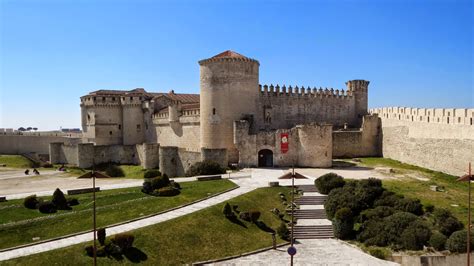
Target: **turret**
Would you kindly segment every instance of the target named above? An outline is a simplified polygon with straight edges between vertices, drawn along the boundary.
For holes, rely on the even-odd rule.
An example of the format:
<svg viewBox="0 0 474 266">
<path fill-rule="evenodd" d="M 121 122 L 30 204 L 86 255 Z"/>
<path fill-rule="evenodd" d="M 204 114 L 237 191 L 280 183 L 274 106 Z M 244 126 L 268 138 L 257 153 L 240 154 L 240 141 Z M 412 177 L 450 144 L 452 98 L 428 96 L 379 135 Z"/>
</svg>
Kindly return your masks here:
<svg viewBox="0 0 474 266">
<path fill-rule="evenodd" d="M 362 126 L 362 119 L 364 115 L 368 114 L 368 89 L 369 81 L 363 80 L 351 80 L 346 82 L 348 94 L 353 94 L 355 102 L 354 115 L 354 120 L 355 126 Z"/>
<path fill-rule="evenodd" d="M 255 60 L 231 51 L 226 51 L 211 58 L 199 61 L 200 69 L 200 118 L 201 140 L 201 148 L 212 149 L 227 149 L 229 162 L 238 162 L 238 152 L 233 143 L 233 122 L 256 114 L 256 107 L 259 94 L 259 62 Z"/>
</svg>

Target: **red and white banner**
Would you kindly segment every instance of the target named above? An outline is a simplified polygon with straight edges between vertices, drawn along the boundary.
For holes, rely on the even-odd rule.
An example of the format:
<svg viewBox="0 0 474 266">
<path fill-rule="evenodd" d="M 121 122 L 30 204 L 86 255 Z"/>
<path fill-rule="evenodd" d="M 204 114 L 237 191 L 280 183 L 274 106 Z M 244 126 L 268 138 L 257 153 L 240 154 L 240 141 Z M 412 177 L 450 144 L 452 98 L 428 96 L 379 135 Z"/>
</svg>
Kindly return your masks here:
<svg viewBox="0 0 474 266">
<path fill-rule="evenodd" d="M 282 153 L 286 153 L 287 152 L 289 148 L 288 139 L 288 133 L 281 133 L 281 151 Z"/>
</svg>

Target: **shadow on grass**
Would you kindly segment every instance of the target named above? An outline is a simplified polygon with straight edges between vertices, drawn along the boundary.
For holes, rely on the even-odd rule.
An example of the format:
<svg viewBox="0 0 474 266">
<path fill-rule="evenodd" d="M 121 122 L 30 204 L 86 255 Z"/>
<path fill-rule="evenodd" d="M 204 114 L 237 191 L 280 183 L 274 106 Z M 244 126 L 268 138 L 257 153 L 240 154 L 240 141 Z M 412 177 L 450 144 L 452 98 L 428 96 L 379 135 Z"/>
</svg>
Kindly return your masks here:
<svg viewBox="0 0 474 266">
<path fill-rule="evenodd" d="M 256 221 L 255 224 L 257 227 L 263 231 L 270 233 L 275 233 L 275 230 L 274 230 L 266 225 L 263 221 Z"/>
<path fill-rule="evenodd" d="M 140 250 L 134 247 L 130 247 L 132 248 L 129 248 L 123 252 L 124 255 L 130 262 L 135 263 L 139 263 L 147 260 L 148 258 L 146 254 Z"/>
<path fill-rule="evenodd" d="M 241 226 L 245 228 L 248 228 L 244 223 L 235 216 L 230 216 L 232 217 L 226 217 L 227 219 L 233 223 Z"/>
</svg>

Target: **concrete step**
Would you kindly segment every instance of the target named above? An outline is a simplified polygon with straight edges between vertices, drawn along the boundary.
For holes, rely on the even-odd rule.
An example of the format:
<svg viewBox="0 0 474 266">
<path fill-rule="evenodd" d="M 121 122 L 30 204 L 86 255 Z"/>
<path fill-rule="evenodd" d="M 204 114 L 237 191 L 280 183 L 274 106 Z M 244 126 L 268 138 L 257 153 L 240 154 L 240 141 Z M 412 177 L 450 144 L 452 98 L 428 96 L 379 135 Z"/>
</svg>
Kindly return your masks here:
<svg viewBox="0 0 474 266">
<path fill-rule="evenodd" d="M 315 186 L 313 185 L 298 185 L 297 188 L 302 191 L 305 192 L 318 192 Z"/>
<path fill-rule="evenodd" d="M 332 228 L 332 225 L 313 225 L 309 226 L 295 226 L 293 229 L 293 237 L 296 239 L 324 239 L 333 238 L 334 236 Z M 290 230 L 291 232 L 291 227 Z"/>
</svg>

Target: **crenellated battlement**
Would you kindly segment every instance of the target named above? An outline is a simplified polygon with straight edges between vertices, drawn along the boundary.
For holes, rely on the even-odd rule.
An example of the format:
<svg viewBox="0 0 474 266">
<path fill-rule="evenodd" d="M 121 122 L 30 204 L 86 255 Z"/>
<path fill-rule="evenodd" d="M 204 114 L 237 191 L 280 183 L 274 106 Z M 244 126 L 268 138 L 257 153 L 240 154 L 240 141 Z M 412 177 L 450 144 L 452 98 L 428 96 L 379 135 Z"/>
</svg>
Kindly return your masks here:
<svg viewBox="0 0 474 266">
<path fill-rule="evenodd" d="M 299 86 L 292 87 L 291 85 L 287 87 L 284 85 L 280 87 L 278 84 L 275 87 L 273 84 L 269 85 L 261 85 L 260 83 L 259 88 L 260 94 L 266 96 L 279 96 L 302 97 L 323 97 L 348 98 L 352 98 L 354 95 L 352 90 L 348 90 L 340 89 L 316 87 L 311 88 L 309 86 L 305 88 L 304 86 L 298 87 Z"/>
<path fill-rule="evenodd" d="M 445 124 L 469 125 L 472 126 L 474 121 L 474 109 L 466 109 L 444 108 L 421 108 L 399 107 L 385 107 L 383 108 L 375 108 L 368 110 L 372 114 L 378 114 L 383 119 L 388 119 L 418 122 Z"/>
</svg>

